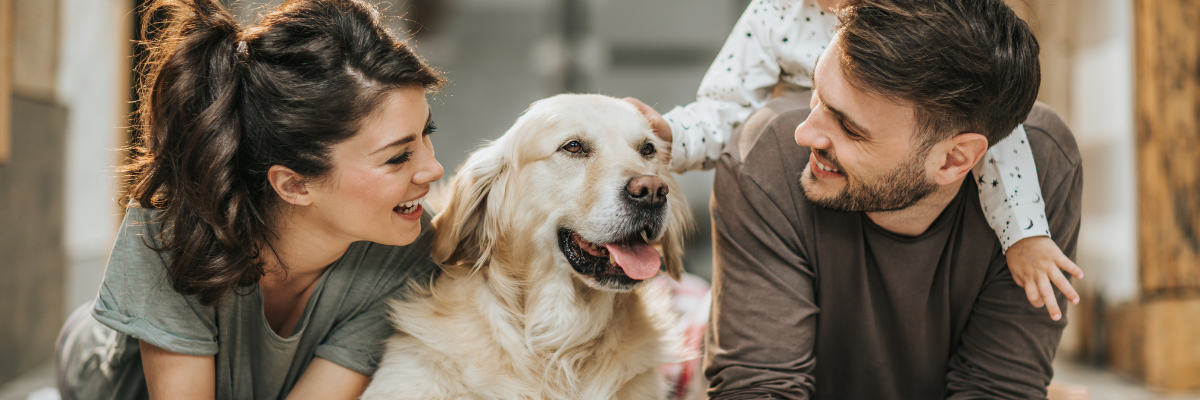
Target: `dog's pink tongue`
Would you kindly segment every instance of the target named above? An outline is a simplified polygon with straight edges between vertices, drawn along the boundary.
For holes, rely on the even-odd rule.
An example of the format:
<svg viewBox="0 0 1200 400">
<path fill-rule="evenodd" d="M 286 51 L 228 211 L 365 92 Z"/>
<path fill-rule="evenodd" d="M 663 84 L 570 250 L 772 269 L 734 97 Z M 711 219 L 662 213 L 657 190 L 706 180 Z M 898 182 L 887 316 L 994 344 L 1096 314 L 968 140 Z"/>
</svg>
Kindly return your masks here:
<svg viewBox="0 0 1200 400">
<path fill-rule="evenodd" d="M 616 263 L 625 273 L 629 277 L 638 280 L 644 280 L 654 277 L 658 272 L 660 265 L 660 261 L 659 254 L 655 248 L 649 244 L 645 243 L 630 244 L 632 245 L 616 244 L 610 244 L 604 245 L 613 256 Z"/>
</svg>

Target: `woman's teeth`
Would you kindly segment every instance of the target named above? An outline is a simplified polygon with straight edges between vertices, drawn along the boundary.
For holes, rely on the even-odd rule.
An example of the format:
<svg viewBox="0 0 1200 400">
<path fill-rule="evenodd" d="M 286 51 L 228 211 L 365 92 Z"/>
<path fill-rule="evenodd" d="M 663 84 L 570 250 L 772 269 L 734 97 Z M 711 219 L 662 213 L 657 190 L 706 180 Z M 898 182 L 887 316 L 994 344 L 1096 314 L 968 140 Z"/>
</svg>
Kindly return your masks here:
<svg viewBox="0 0 1200 400">
<path fill-rule="evenodd" d="M 407 214 L 413 212 L 420 203 L 425 197 L 423 197 L 410 201 L 401 203 L 393 209 L 396 211 L 403 214 Z"/>
<path fill-rule="evenodd" d="M 817 165 L 821 170 L 829 172 L 837 173 L 841 172 L 839 170 L 828 167 L 823 164 L 816 158 L 814 158 L 814 160 Z"/>
</svg>

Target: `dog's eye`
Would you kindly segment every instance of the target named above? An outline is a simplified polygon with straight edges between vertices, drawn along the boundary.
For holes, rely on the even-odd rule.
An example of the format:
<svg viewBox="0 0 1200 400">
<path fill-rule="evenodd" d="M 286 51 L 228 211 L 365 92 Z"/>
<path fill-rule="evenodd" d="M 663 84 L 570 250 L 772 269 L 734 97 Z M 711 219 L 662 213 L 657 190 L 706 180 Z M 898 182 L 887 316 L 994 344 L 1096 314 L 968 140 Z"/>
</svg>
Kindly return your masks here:
<svg viewBox="0 0 1200 400">
<path fill-rule="evenodd" d="M 564 145 L 562 148 L 564 150 L 571 153 L 579 153 L 583 147 L 579 141 L 573 140 Z"/>
<path fill-rule="evenodd" d="M 648 142 L 644 143 L 639 152 L 644 156 L 650 156 L 655 154 L 656 150 L 653 143 Z"/>
</svg>

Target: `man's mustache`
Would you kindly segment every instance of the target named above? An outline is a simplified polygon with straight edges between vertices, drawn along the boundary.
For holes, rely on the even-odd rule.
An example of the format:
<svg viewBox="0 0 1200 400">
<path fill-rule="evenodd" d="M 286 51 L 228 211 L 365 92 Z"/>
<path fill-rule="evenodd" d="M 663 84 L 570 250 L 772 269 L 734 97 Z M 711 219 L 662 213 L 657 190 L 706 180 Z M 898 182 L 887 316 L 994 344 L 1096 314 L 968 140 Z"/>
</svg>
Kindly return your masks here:
<svg viewBox="0 0 1200 400">
<path fill-rule="evenodd" d="M 811 149 L 814 153 L 818 155 L 821 159 L 826 160 L 821 163 L 827 165 L 825 166 L 830 167 L 839 171 L 843 170 L 841 167 L 839 162 L 829 154 L 826 150 L 820 149 Z"/>
</svg>

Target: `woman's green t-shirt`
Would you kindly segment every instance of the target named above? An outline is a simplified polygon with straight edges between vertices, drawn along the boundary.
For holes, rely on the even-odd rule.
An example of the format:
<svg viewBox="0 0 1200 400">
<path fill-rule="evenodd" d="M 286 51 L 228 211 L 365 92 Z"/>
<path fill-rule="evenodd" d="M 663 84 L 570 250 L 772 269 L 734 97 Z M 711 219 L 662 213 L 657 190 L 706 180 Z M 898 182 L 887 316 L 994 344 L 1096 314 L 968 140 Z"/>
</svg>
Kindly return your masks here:
<svg viewBox="0 0 1200 400">
<path fill-rule="evenodd" d="M 129 208 L 115 243 L 92 314 L 96 322 L 91 337 L 109 336 L 91 350 L 93 372 L 85 364 L 69 370 L 76 381 L 70 385 L 94 392 L 104 398 L 138 398 L 145 390 L 137 339 L 175 353 L 215 357 L 217 399 L 269 399 L 286 397 L 314 356 L 366 375 L 373 375 L 383 351 L 383 341 L 393 333 L 387 300 L 402 296 L 410 281 L 426 284 L 438 268 L 429 255 L 432 232 L 428 214 L 422 217 L 421 235 L 409 246 L 397 247 L 357 241 L 322 274 L 291 337 L 280 337 L 269 327 L 264 316 L 262 294 L 257 284 L 242 289 L 218 307 L 204 307 L 195 298 L 174 292 L 167 276 L 169 254 L 151 249 L 160 246 L 161 225 L 156 222 L 157 210 Z M 78 398 L 93 397 L 80 392 Z"/>
</svg>

